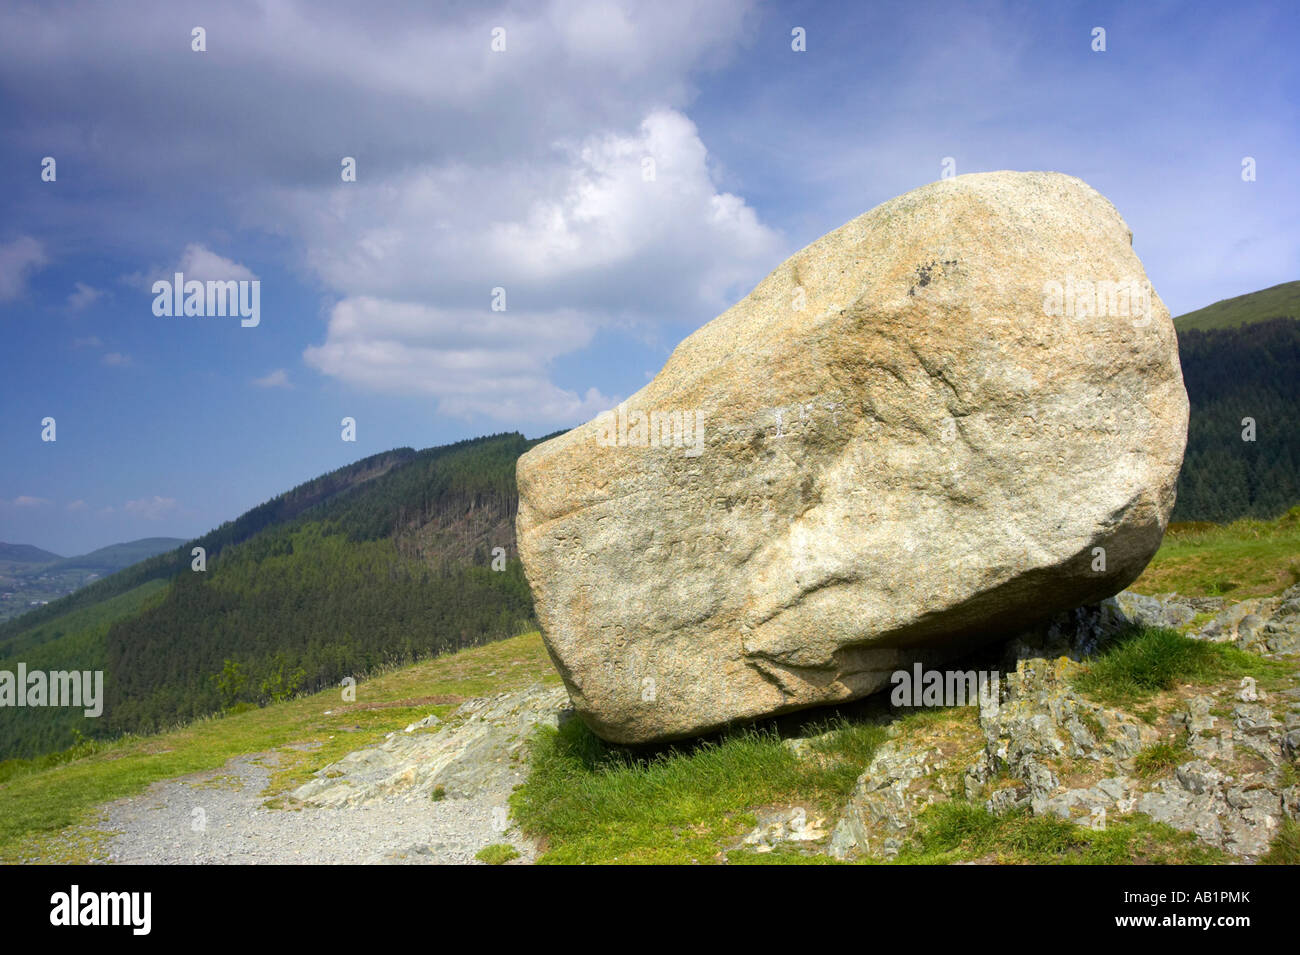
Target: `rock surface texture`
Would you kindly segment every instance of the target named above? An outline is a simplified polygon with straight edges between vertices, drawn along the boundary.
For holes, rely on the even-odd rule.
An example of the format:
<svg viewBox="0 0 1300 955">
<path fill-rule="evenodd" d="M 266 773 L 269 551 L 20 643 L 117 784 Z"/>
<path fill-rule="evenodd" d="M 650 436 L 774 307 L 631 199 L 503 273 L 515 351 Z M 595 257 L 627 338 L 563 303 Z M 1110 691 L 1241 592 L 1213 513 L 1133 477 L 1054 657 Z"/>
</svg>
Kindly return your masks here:
<svg viewBox="0 0 1300 955">
<path fill-rule="evenodd" d="M 317 773 L 316 777 L 293 792 L 295 798 L 314 806 L 362 806 L 393 801 L 430 800 L 436 789 L 441 798 L 467 798 L 500 797 L 501 805 L 514 787 L 523 782 L 527 774 L 526 750 L 528 737 L 538 725 L 559 726 L 566 714 L 568 701 L 562 688 L 538 686 L 527 690 L 471 700 L 460 706 L 445 725 L 434 716 L 413 724 L 403 733 L 393 733 L 380 745 L 355 751 Z"/>
<path fill-rule="evenodd" d="M 519 460 L 518 541 L 547 644 L 581 718 L 608 741 L 638 743 L 700 734 L 737 721 L 863 696 L 887 684 L 890 672 L 913 661 L 936 663 L 1065 609 L 1108 598 L 1136 578 L 1160 544 L 1185 446 L 1188 407 L 1170 315 L 1149 286 L 1123 219 L 1106 199 L 1078 179 L 1054 173 L 999 172 L 946 179 L 893 199 L 818 240 L 782 264 L 743 300 L 680 344 L 659 375 L 618 409 L 533 449 Z"/>
<path fill-rule="evenodd" d="M 1157 598 L 1125 592 L 1099 606 L 1065 614 L 1006 645 L 1002 699 L 997 707 L 979 707 L 977 726 L 947 727 L 941 745 L 928 738 L 897 739 L 882 745 L 856 785 L 826 847 L 835 858 L 893 858 L 908 842 L 924 809 L 937 802 L 961 797 L 997 815 L 1020 810 L 1036 817 L 1055 817 L 1098 830 L 1135 813 L 1196 836 L 1199 842 L 1251 863 L 1265 854 L 1286 820 L 1300 818 L 1300 788 L 1295 779 L 1300 749 L 1300 689 L 1293 674 L 1282 688 L 1266 693 L 1249 681 L 1179 687 L 1143 718 L 1089 700 L 1070 684 L 1098 640 L 1129 622 L 1161 628 L 1171 618 L 1192 619 L 1198 611 L 1190 600 L 1173 595 Z M 1189 635 L 1195 639 L 1224 642 L 1277 661 L 1293 661 L 1300 652 L 1300 588 L 1299 584 L 1277 597 L 1252 599 L 1229 608 Z M 1143 774 L 1137 758 L 1159 742 L 1167 745 L 1173 765 Z M 1259 624 L 1242 628 L 1235 622 L 1255 616 Z"/>
</svg>

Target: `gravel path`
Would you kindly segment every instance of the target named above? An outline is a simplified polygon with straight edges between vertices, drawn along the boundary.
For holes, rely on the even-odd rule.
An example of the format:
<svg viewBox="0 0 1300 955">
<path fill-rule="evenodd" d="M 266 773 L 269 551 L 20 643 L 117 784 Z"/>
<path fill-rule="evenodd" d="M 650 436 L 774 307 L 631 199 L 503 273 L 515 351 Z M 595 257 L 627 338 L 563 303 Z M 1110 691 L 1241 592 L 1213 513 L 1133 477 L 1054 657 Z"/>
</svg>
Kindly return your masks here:
<svg viewBox="0 0 1300 955">
<path fill-rule="evenodd" d="M 276 753 L 236 757 L 220 769 L 154 784 L 147 792 L 106 805 L 99 829 L 112 834 L 99 861 L 124 864 L 475 864 L 474 854 L 487 845 L 510 842 L 520 853 L 519 864 L 533 861 L 535 849 L 515 831 L 501 832 L 505 794 L 471 798 L 448 798 L 441 801 L 396 799 L 363 807 L 272 809 L 263 805 Z"/>
</svg>

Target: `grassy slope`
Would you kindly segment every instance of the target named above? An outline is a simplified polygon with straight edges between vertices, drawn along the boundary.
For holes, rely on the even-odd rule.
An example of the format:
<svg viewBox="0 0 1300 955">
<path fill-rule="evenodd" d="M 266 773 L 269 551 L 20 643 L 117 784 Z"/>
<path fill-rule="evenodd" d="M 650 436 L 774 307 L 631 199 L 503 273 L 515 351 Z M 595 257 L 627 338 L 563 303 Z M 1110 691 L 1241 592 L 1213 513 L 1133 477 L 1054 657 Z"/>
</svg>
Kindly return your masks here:
<svg viewBox="0 0 1300 955">
<path fill-rule="evenodd" d="M 168 584 L 155 579 L 111 598 L 38 625 L 0 643 L 0 670 L 15 672 L 20 661 L 31 670 L 56 671 L 60 670 L 91 671 L 106 669 L 106 635 L 113 624 L 161 601 Z M 68 708 L 21 709 L 0 707 L 0 740 L 30 739 L 46 751 L 60 749 L 79 739 L 82 732 L 90 732 L 82 709 Z"/>
<path fill-rule="evenodd" d="M 331 690 L 285 703 L 204 720 L 170 732 L 141 738 L 128 738 L 88 750 L 88 755 L 58 764 L 55 757 L 0 764 L 0 863 L 28 860 L 84 862 L 95 845 L 77 827 L 93 819 L 95 805 L 139 792 L 153 782 L 221 766 L 232 756 L 268 751 L 298 743 L 319 742 L 322 748 L 308 753 L 285 749 L 285 769 L 276 774 L 275 789 L 284 790 L 305 781 L 312 772 L 432 711 L 445 716 L 459 700 L 528 685 L 539 680 L 558 683 L 538 634 L 533 633 L 435 659 L 374 677 L 356 686 L 356 704 L 342 704 L 339 690 Z M 449 698 L 454 702 L 416 702 L 431 697 Z"/>
<path fill-rule="evenodd" d="M 1282 317 L 1300 318 L 1300 281 L 1293 281 L 1244 295 L 1219 301 L 1203 308 L 1178 317 L 1174 320 L 1177 330 L 1224 328 L 1234 327 L 1242 324 Z"/>
<path fill-rule="evenodd" d="M 821 742 L 821 764 L 797 760 L 772 726 L 642 757 L 603 744 L 575 720 L 560 731 L 541 731 L 535 744 L 533 776 L 512 799 L 514 814 L 528 832 L 543 839 L 547 850 L 539 861 L 565 863 L 684 863 L 718 861 L 758 864 L 828 862 L 828 858 L 779 849 L 765 855 L 734 847 L 755 820 L 755 808 L 801 805 L 831 820 L 884 735 L 883 727 L 850 715 Z M 1233 861 L 1184 833 L 1137 816 L 1115 820 L 1103 833 L 1056 820 L 1015 815 L 995 817 L 978 806 L 958 800 L 938 805 L 924 816 L 916 838 L 896 859 L 900 863 L 994 862 L 1092 864 L 1150 863 L 1193 864 Z M 1300 507 L 1271 522 L 1241 521 L 1228 526 L 1177 526 L 1134 588 L 1147 593 L 1175 590 L 1186 595 L 1230 594 L 1233 599 L 1279 592 L 1300 577 Z M 1095 698 L 1141 705 L 1150 713 L 1179 704 L 1166 698 L 1174 684 L 1205 685 L 1249 673 L 1264 682 L 1282 678 L 1278 667 L 1232 647 L 1196 643 L 1169 631 L 1143 632 L 1093 663 L 1079 689 Z M 976 712 L 968 708 L 912 712 L 893 725 L 909 737 L 922 733 L 979 748 L 983 741 L 970 737 Z"/>
<path fill-rule="evenodd" d="M 22 658 L 32 668 L 74 667 L 81 669 L 103 668 L 104 662 L 103 638 L 110 624 L 139 611 L 153 597 L 166 589 L 167 582 L 155 579 L 102 602 L 72 611 L 65 615 L 40 624 L 0 643 L 0 666 L 4 666 L 6 660 L 15 661 Z"/>
<path fill-rule="evenodd" d="M 827 833 L 876 748 L 892 735 L 944 749 L 957 769 L 949 780 L 949 791 L 960 792 L 962 771 L 983 747 L 974 706 L 890 713 L 885 721 L 850 714 L 825 727 L 813 760 L 796 758 L 774 725 L 643 756 L 605 745 L 576 720 L 559 730 L 542 730 L 535 741 L 532 776 L 512 797 L 513 814 L 527 832 L 546 841 L 542 863 L 753 864 L 826 864 L 831 858 L 785 846 L 763 855 L 740 844 L 744 834 L 756 824 L 756 808 L 805 809 L 810 821 L 820 817 Z M 1200 864 L 1233 861 L 1226 854 L 1201 844 L 1194 837 L 1136 815 L 1117 818 L 1102 832 L 1058 820 L 1015 813 L 1001 817 L 959 797 L 938 803 L 922 814 L 916 833 L 893 863 L 934 864 L 960 861 L 1073 864 Z M 1224 645 L 1197 642 L 1167 630 L 1142 630 L 1095 660 L 1076 685 L 1094 699 L 1116 699 L 1173 712 L 1181 702 L 1167 691 L 1252 676 L 1271 689 L 1293 669 Z"/>
<path fill-rule="evenodd" d="M 1130 589 L 1147 594 L 1175 592 L 1187 596 L 1224 596 L 1236 600 L 1275 593 L 1300 581 L 1300 506 L 1272 521 L 1242 520 L 1228 525 L 1196 524 L 1171 524 L 1158 554 Z"/>
<path fill-rule="evenodd" d="M 300 668 L 304 687 L 317 689 L 348 673 L 362 672 L 534 628 L 527 586 L 515 560 L 502 575 L 487 571 L 491 545 L 512 541 L 514 462 L 530 442 L 514 433 L 459 442 L 418 452 L 405 448 L 374 455 L 302 484 L 191 542 L 208 548 L 209 573 L 199 578 L 190 572 L 188 545 L 169 551 L 0 625 L 0 662 L 22 660 L 31 668 L 104 669 L 107 700 L 105 716 L 88 724 L 72 718 L 74 711 L 24 710 L 20 716 L 0 710 L 0 759 L 31 756 L 72 746 L 81 732 L 104 740 L 120 731 L 147 732 L 218 710 L 222 699 L 212 681 L 228 658 L 241 664 L 247 679 L 241 698 L 253 700 L 276 667 L 292 676 Z M 84 628 L 78 620 L 144 583 L 174 582 L 163 597 L 133 614 L 117 615 L 114 628 Z M 91 562 L 158 549 L 169 539 L 153 538 L 110 547 L 61 563 Z M 59 646 L 41 646 L 54 637 Z"/>
<path fill-rule="evenodd" d="M 813 766 L 795 759 L 772 726 L 654 754 L 631 754 L 597 741 L 575 720 L 559 733 L 538 734 L 533 780 L 514 797 L 515 815 L 547 844 L 543 861 L 715 862 L 755 820 L 755 809 L 798 802 L 832 816 L 885 734 L 877 724 L 849 715 L 832 725 L 820 748 L 824 760 Z M 67 762 L 0 763 L 0 862 L 84 860 L 95 846 L 77 825 L 92 820 L 97 804 L 138 792 L 153 782 L 223 765 L 230 757 L 314 741 L 324 745 L 310 754 L 284 749 L 289 759 L 274 783 L 278 792 L 296 785 L 323 766 L 431 711 L 445 714 L 454 704 L 411 703 L 413 699 L 445 695 L 461 699 L 516 688 L 539 680 L 558 682 L 538 634 L 531 634 L 402 668 L 361 683 L 356 705 L 341 708 L 336 690 L 234 715 L 201 721 L 168 733 L 116 742 Z M 1016 816 L 999 819 L 960 803 L 927 816 L 921 837 L 898 860 L 906 862 L 946 862 L 955 860 L 1097 862 L 1206 862 L 1218 857 L 1181 835 L 1138 818 L 1113 825 L 1104 834 Z M 1291 582 L 1277 567 L 1300 555 L 1299 509 L 1273 522 L 1241 522 L 1224 528 L 1176 527 L 1136 587 L 1149 592 L 1207 593 L 1226 580 L 1241 582 L 1229 594 L 1274 593 Z M 972 730 L 973 709 L 924 711 L 905 717 L 905 730 L 958 739 Z M 729 863 L 824 862 L 779 851 L 764 855 L 728 850 Z"/>
</svg>

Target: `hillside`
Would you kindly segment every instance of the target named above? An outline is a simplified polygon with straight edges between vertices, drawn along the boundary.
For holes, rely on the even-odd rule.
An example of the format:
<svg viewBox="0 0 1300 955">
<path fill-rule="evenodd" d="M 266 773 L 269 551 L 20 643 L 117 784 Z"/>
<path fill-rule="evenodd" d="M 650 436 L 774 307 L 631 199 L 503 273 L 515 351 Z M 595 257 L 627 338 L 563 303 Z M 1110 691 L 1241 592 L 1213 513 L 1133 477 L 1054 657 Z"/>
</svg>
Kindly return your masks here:
<svg viewBox="0 0 1300 955">
<path fill-rule="evenodd" d="M 372 457 L 301 485 L 176 550 L 134 566 L 0 627 L 0 670 L 24 661 L 29 669 L 104 668 L 107 703 L 103 718 L 91 721 L 70 710 L 0 710 L 0 756 L 32 755 L 69 746 L 78 739 L 154 730 L 232 706 L 262 704 L 380 668 L 523 632 L 533 626 L 531 597 L 513 548 L 514 462 L 533 442 L 509 433 L 416 452 L 407 448 Z M 207 570 L 191 570 L 193 546 L 207 548 Z M 512 558 L 492 568 L 495 546 Z"/>
<path fill-rule="evenodd" d="M 1292 281 L 1254 292 L 1219 301 L 1210 305 L 1175 318 L 1174 323 L 1179 332 L 1195 330 L 1225 329 L 1281 317 L 1300 318 L 1300 281 Z"/>
<path fill-rule="evenodd" d="M 32 545 L 20 544 L 13 544 L 0 542 L 0 569 L 5 569 L 9 565 L 38 565 L 49 564 L 62 559 L 59 555 L 41 549 Z"/>
<path fill-rule="evenodd" d="M 930 708 L 900 715 L 868 705 L 810 713 L 702 742 L 633 753 L 600 742 L 577 721 L 537 732 L 525 765 L 531 778 L 510 802 L 514 829 L 494 834 L 464 817 L 466 807 L 486 815 L 482 800 L 433 792 L 402 811 L 410 830 L 397 838 L 375 826 L 390 819 L 388 803 L 318 809 L 297 803 L 291 794 L 313 779 L 335 784 L 343 778 L 340 761 L 353 752 L 372 754 L 394 736 L 413 746 L 457 730 L 483 709 L 472 701 L 557 687 L 558 681 L 539 636 L 533 633 L 379 673 L 358 684 L 356 702 L 342 701 L 338 688 L 207 719 L 161 734 L 90 744 L 40 760 L 0 763 L 0 862 L 135 859 L 124 843 L 168 859 L 207 860 L 223 844 L 259 859 L 274 849 L 293 862 L 335 852 L 332 861 L 368 861 L 375 846 L 400 844 L 410 857 L 391 861 L 435 861 L 442 846 L 415 850 L 416 818 L 445 821 L 439 831 L 523 849 L 540 839 L 540 862 L 827 863 L 832 819 L 858 798 L 854 784 L 865 767 L 905 747 L 935 748 L 933 755 L 949 759 L 956 743 L 982 752 L 974 707 Z M 1014 811 L 1001 815 L 935 790 L 940 806 L 907 818 L 913 829 L 894 862 L 1193 863 L 1236 861 L 1231 855 L 1141 813 L 1115 813 L 1100 830 Z M 1252 673 L 1274 703 L 1295 697 L 1295 668 L 1228 649 L 1204 651 L 1197 667 L 1152 656 L 1150 645 L 1120 642 L 1082 673 L 1069 667 L 1071 703 L 1112 719 L 1127 706 L 1153 742 L 1139 752 L 1133 777 L 1152 789 L 1166 779 L 1176 786 L 1173 762 L 1191 760 L 1181 712 L 1217 695 L 1213 712 L 1231 715 L 1243 672 Z M 1273 567 L 1295 551 L 1300 510 L 1279 521 L 1180 530 L 1157 554 L 1139 588 L 1170 587 L 1214 607 L 1225 580 L 1242 580 L 1244 592 L 1275 595 L 1300 580 L 1300 568 Z M 193 834 L 189 822 L 193 805 L 239 804 L 236 830 Z M 1297 861 L 1295 823 L 1281 828 L 1264 861 Z M 255 823 L 261 835 L 280 826 L 303 842 L 246 838 L 238 827 Z M 161 816 L 171 828 L 165 845 L 141 839 Z M 237 767 L 266 766 L 259 787 L 249 792 Z M 1133 673 L 1171 681 L 1173 691 L 1152 683 L 1128 686 Z M 1193 643 L 1164 634 L 1162 646 L 1185 649 Z M 1211 609 L 1184 628 L 1204 628 Z M 807 827 L 789 826 L 798 809 Z M 169 788 L 139 796 L 162 780 Z M 104 816 L 96 808 L 111 802 L 116 809 Z M 473 722 L 479 741 L 486 724 Z M 1009 789 L 1018 780 L 993 780 Z"/>
<path fill-rule="evenodd" d="M 1275 318 L 1239 327 L 1179 332 L 1180 359 L 1191 406 L 1186 453 L 1178 484 L 1174 521 L 1229 521 L 1243 517 L 1272 518 L 1300 501 L 1300 319 Z M 1243 440 L 1246 418 L 1254 423 L 1252 440 Z"/>
<path fill-rule="evenodd" d="M 182 539 L 158 537 L 111 545 L 84 555 L 65 558 L 29 545 L 0 544 L 0 622 L 31 612 L 34 608 L 46 605 L 99 579 L 185 543 Z"/>
<path fill-rule="evenodd" d="M 190 567 L 192 546 L 203 546 L 211 559 L 224 548 L 242 542 L 275 523 L 291 520 L 308 508 L 362 484 L 413 458 L 416 453 L 413 449 L 403 448 L 374 455 L 315 478 L 277 496 L 181 547 L 141 562 L 26 615 L 22 619 L 0 624 L 0 649 L 7 638 L 32 626 L 55 618 L 71 610 L 88 606 L 124 593 L 151 580 L 169 579 Z"/>
</svg>

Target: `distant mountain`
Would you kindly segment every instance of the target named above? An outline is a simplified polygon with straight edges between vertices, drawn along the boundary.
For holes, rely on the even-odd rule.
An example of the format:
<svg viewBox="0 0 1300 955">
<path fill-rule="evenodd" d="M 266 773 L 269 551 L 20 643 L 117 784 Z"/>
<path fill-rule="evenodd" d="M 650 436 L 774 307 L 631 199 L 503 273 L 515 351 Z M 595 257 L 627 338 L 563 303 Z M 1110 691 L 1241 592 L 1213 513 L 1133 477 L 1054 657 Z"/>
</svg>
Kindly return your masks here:
<svg viewBox="0 0 1300 955">
<path fill-rule="evenodd" d="M 5 578 L 30 572 L 62 559 L 59 555 L 31 545 L 23 544 L 12 544 L 0 542 L 0 588 L 5 587 Z"/>
<path fill-rule="evenodd" d="M 103 574 L 112 573 L 166 551 L 173 550 L 185 543 L 184 539 L 165 537 L 152 537 L 129 542 L 110 545 L 81 556 L 59 559 L 46 568 L 46 572 L 79 571 Z"/>
<path fill-rule="evenodd" d="M 1292 281 L 1254 292 L 1219 301 L 1200 309 L 1185 314 L 1174 319 L 1174 323 L 1179 332 L 1194 330 L 1225 329 L 1282 317 L 1300 319 L 1300 281 Z"/>
<path fill-rule="evenodd" d="M 30 545 L 0 544 L 0 621 L 12 619 L 29 613 L 104 577 L 184 543 L 180 538 L 147 538 L 142 540 L 106 546 L 89 554 L 66 558 Z"/>
<path fill-rule="evenodd" d="M 0 709 L 0 757 L 29 756 L 70 746 L 80 738 L 156 729 L 237 705 L 254 705 L 337 684 L 341 678 L 536 629 L 531 598 L 514 543 L 517 457 L 539 441 L 504 433 L 421 451 L 404 448 L 369 457 L 296 487 L 212 531 L 0 625 L 0 669 L 99 669 L 105 672 L 106 711 L 96 720 L 70 709 Z M 199 546 L 206 550 L 206 570 L 195 570 L 191 550 Z"/>
<path fill-rule="evenodd" d="M 32 545 L 0 542 L 0 560 L 10 561 L 22 563 L 48 563 L 62 559 L 59 555 L 41 549 Z"/>
<path fill-rule="evenodd" d="M 304 483 L 279 495 L 187 544 L 147 559 L 81 589 L 56 602 L 26 614 L 21 621 L 10 621 L 0 625 L 0 654 L 6 636 L 77 609 L 90 606 L 120 595 L 151 581 L 170 578 L 190 567 L 192 545 L 204 547 L 208 556 L 213 557 L 226 547 L 242 542 L 267 527 L 292 519 L 310 507 L 385 473 L 393 467 L 412 459 L 417 454 L 413 449 L 405 448 L 377 454 Z"/>
</svg>

